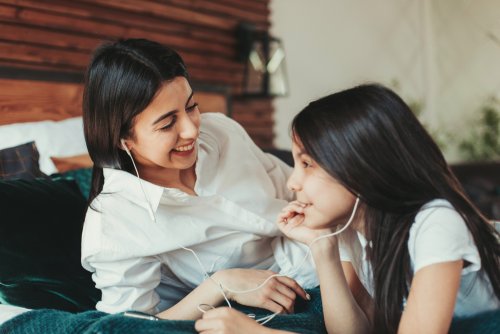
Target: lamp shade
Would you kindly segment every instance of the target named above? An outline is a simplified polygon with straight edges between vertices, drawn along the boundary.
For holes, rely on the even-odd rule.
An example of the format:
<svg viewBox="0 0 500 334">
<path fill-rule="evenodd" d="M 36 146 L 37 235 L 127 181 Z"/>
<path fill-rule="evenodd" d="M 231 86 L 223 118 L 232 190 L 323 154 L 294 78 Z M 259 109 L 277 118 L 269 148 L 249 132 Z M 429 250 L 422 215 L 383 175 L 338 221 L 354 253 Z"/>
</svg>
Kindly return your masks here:
<svg viewBox="0 0 500 334">
<path fill-rule="evenodd" d="M 244 74 L 242 86 L 242 96 L 262 97 L 283 96 L 288 94 L 288 81 L 285 60 L 286 57 L 284 48 L 281 40 L 275 37 L 270 36 L 266 31 L 257 31 L 251 25 L 245 24 L 241 24 L 238 28 L 238 42 L 239 48 L 238 56 L 240 61 L 245 62 Z"/>
</svg>

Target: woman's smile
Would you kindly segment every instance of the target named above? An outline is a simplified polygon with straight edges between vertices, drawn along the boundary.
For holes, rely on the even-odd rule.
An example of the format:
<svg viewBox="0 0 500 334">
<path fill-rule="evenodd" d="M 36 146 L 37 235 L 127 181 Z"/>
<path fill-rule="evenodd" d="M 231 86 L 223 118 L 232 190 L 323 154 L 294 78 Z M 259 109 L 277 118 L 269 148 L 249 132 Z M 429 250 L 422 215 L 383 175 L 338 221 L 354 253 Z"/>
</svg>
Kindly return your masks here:
<svg viewBox="0 0 500 334">
<path fill-rule="evenodd" d="M 181 156 L 184 157 L 189 156 L 195 151 L 196 141 L 197 140 L 195 140 L 190 143 L 186 145 L 179 146 L 173 149 L 172 150 L 171 152 L 177 156 Z"/>
</svg>

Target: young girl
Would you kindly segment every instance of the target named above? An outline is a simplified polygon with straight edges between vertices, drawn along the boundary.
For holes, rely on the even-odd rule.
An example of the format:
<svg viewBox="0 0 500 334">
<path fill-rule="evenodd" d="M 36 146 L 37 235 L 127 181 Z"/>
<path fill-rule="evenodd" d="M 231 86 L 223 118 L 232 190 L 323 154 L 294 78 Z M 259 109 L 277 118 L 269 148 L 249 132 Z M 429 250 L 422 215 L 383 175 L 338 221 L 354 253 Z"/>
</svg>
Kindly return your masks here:
<svg viewBox="0 0 500 334">
<path fill-rule="evenodd" d="M 82 265 L 93 274 L 93 279 L 103 295 L 97 306 L 98 310 L 111 313 L 133 310 L 154 314 L 160 312 L 159 317 L 174 319 L 194 319 L 200 316 L 199 304 L 219 305 L 227 297 L 246 305 L 263 307 L 274 312 L 292 312 L 296 295 L 307 298 L 297 281 L 307 287 L 317 285 L 313 264 L 293 277 L 273 277 L 265 289 L 252 290 L 276 272 L 289 272 L 305 252 L 305 247 L 282 238 L 274 220 L 281 209 L 294 195 L 286 189 L 286 179 L 292 171 L 283 162 L 259 150 L 239 124 L 220 114 L 200 114 L 195 94 L 190 86 L 185 65 L 176 52 L 155 42 L 139 39 L 132 39 L 104 45 L 96 51 L 87 71 L 84 96 L 84 131 L 89 153 L 94 163 L 93 183 L 82 238 Z M 236 292 L 254 290 L 243 295 Z"/>
<path fill-rule="evenodd" d="M 319 278 L 326 327 L 329 333 L 447 333 L 453 316 L 469 316 L 500 308 L 500 253 L 499 236 L 492 226 L 469 201 L 436 145 L 405 103 L 393 91 L 378 85 L 362 85 L 311 102 L 292 122 L 295 169 L 288 181 L 288 186 L 302 200 L 291 202 L 279 216 L 278 225 L 287 236 L 309 245 L 316 265 Z M 220 308 L 206 313 L 195 325 L 202 334 L 214 329 L 226 329 L 216 333 L 225 333 L 234 328 L 256 332 L 258 324 L 231 310 Z M 326 237 L 340 226 L 344 227 L 333 236 Z M 262 327 L 262 333 L 271 330 Z"/>
</svg>

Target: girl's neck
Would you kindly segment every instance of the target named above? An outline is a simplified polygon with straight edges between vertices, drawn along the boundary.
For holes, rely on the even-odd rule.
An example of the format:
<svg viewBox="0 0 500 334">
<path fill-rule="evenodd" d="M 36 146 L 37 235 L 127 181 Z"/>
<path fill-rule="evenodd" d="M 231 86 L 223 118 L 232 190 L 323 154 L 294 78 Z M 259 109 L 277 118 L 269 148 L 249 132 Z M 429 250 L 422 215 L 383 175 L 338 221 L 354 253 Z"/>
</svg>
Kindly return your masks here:
<svg viewBox="0 0 500 334">
<path fill-rule="evenodd" d="M 364 215 L 365 209 L 366 208 L 364 204 L 360 203 L 358 210 L 350 227 L 356 231 L 360 233 L 366 238 L 365 227 L 365 219 Z"/>
<path fill-rule="evenodd" d="M 356 219 L 356 220 L 352 222 L 351 227 L 351 228 L 360 233 L 365 237 L 366 237 L 365 230 L 365 226 L 364 221 L 360 219 Z"/>
</svg>

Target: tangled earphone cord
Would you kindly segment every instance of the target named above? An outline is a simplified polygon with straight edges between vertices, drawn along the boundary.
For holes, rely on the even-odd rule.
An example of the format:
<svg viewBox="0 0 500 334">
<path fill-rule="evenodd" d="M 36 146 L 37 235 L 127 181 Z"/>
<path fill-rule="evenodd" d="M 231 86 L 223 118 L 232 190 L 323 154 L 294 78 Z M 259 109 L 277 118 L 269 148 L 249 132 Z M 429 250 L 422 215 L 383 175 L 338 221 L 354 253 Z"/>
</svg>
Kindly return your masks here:
<svg viewBox="0 0 500 334">
<path fill-rule="evenodd" d="M 347 223 L 339 230 L 330 234 L 320 236 L 314 239 L 308 246 L 307 252 L 297 268 L 293 271 L 286 274 L 274 274 L 270 276 L 255 288 L 244 290 L 236 290 L 225 287 L 222 283 L 217 281 L 211 276 L 209 274 L 194 250 L 181 245 L 174 240 L 178 247 L 192 253 L 201 269 L 205 280 L 210 279 L 218 288 L 225 300 L 229 308 L 232 308 L 232 306 L 224 290 L 225 290 L 234 294 L 242 294 L 256 291 L 260 289 L 273 278 L 278 277 L 291 276 L 297 273 L 299 269 L 303 266 L 307 259 L 312 253 L 311 248 L 313 244 L 319 240 L 337 235 L 341 233 L 350 226 L 355 216 L 360 199 L 358 195 L 350 217 Z M 131 159 L 139 181 L 140 187 L 145 197 L 149 207 L 149 213 L 152 220 L 156 223 L 156 217 L 152 208 L 151 204 L 143 186 L 139 173 L 132 156 L 128 149 L 125 150 Z M 272 314 L 255 320 L 263 325 L 272 320 L 280 312 L 276 312 Z M 197 308 L 200 312 L 205 313 L 207 310 L 203 310 L 202 306 L 207 306 L 213 309 L 215 308 L 211 305 L 207 304 L 199 304 Z"/>
<path fill-rule="evenodd" d="M 265 280 L 260 285 L 255 288 L 246 290 L 235 290 L 225 287 L 226 291 L 228 291 L 235 294 L 239 294 L 251 292 L 255 291 L 261 288 L 271 279 L 275 277 L 292 276 L 297 273 L 299 269 L 303 266 L 308 257 L 312 254 L 311 249 L 312 245 L 319 240 L 337 235 L 341 233 L 348 228 L 354 219 L 360 199 L 357 197 L 353 210 L 349 219 L 347 223 L 339 230 L 332 233 L 320 236 L 314 239 L 308 246 L 307 252 L 306 254 L 300 263 L 298 267 L 294 268 L 296 269 L 286 274 L 275 274 L 270 276 Z"/>
</svg>

